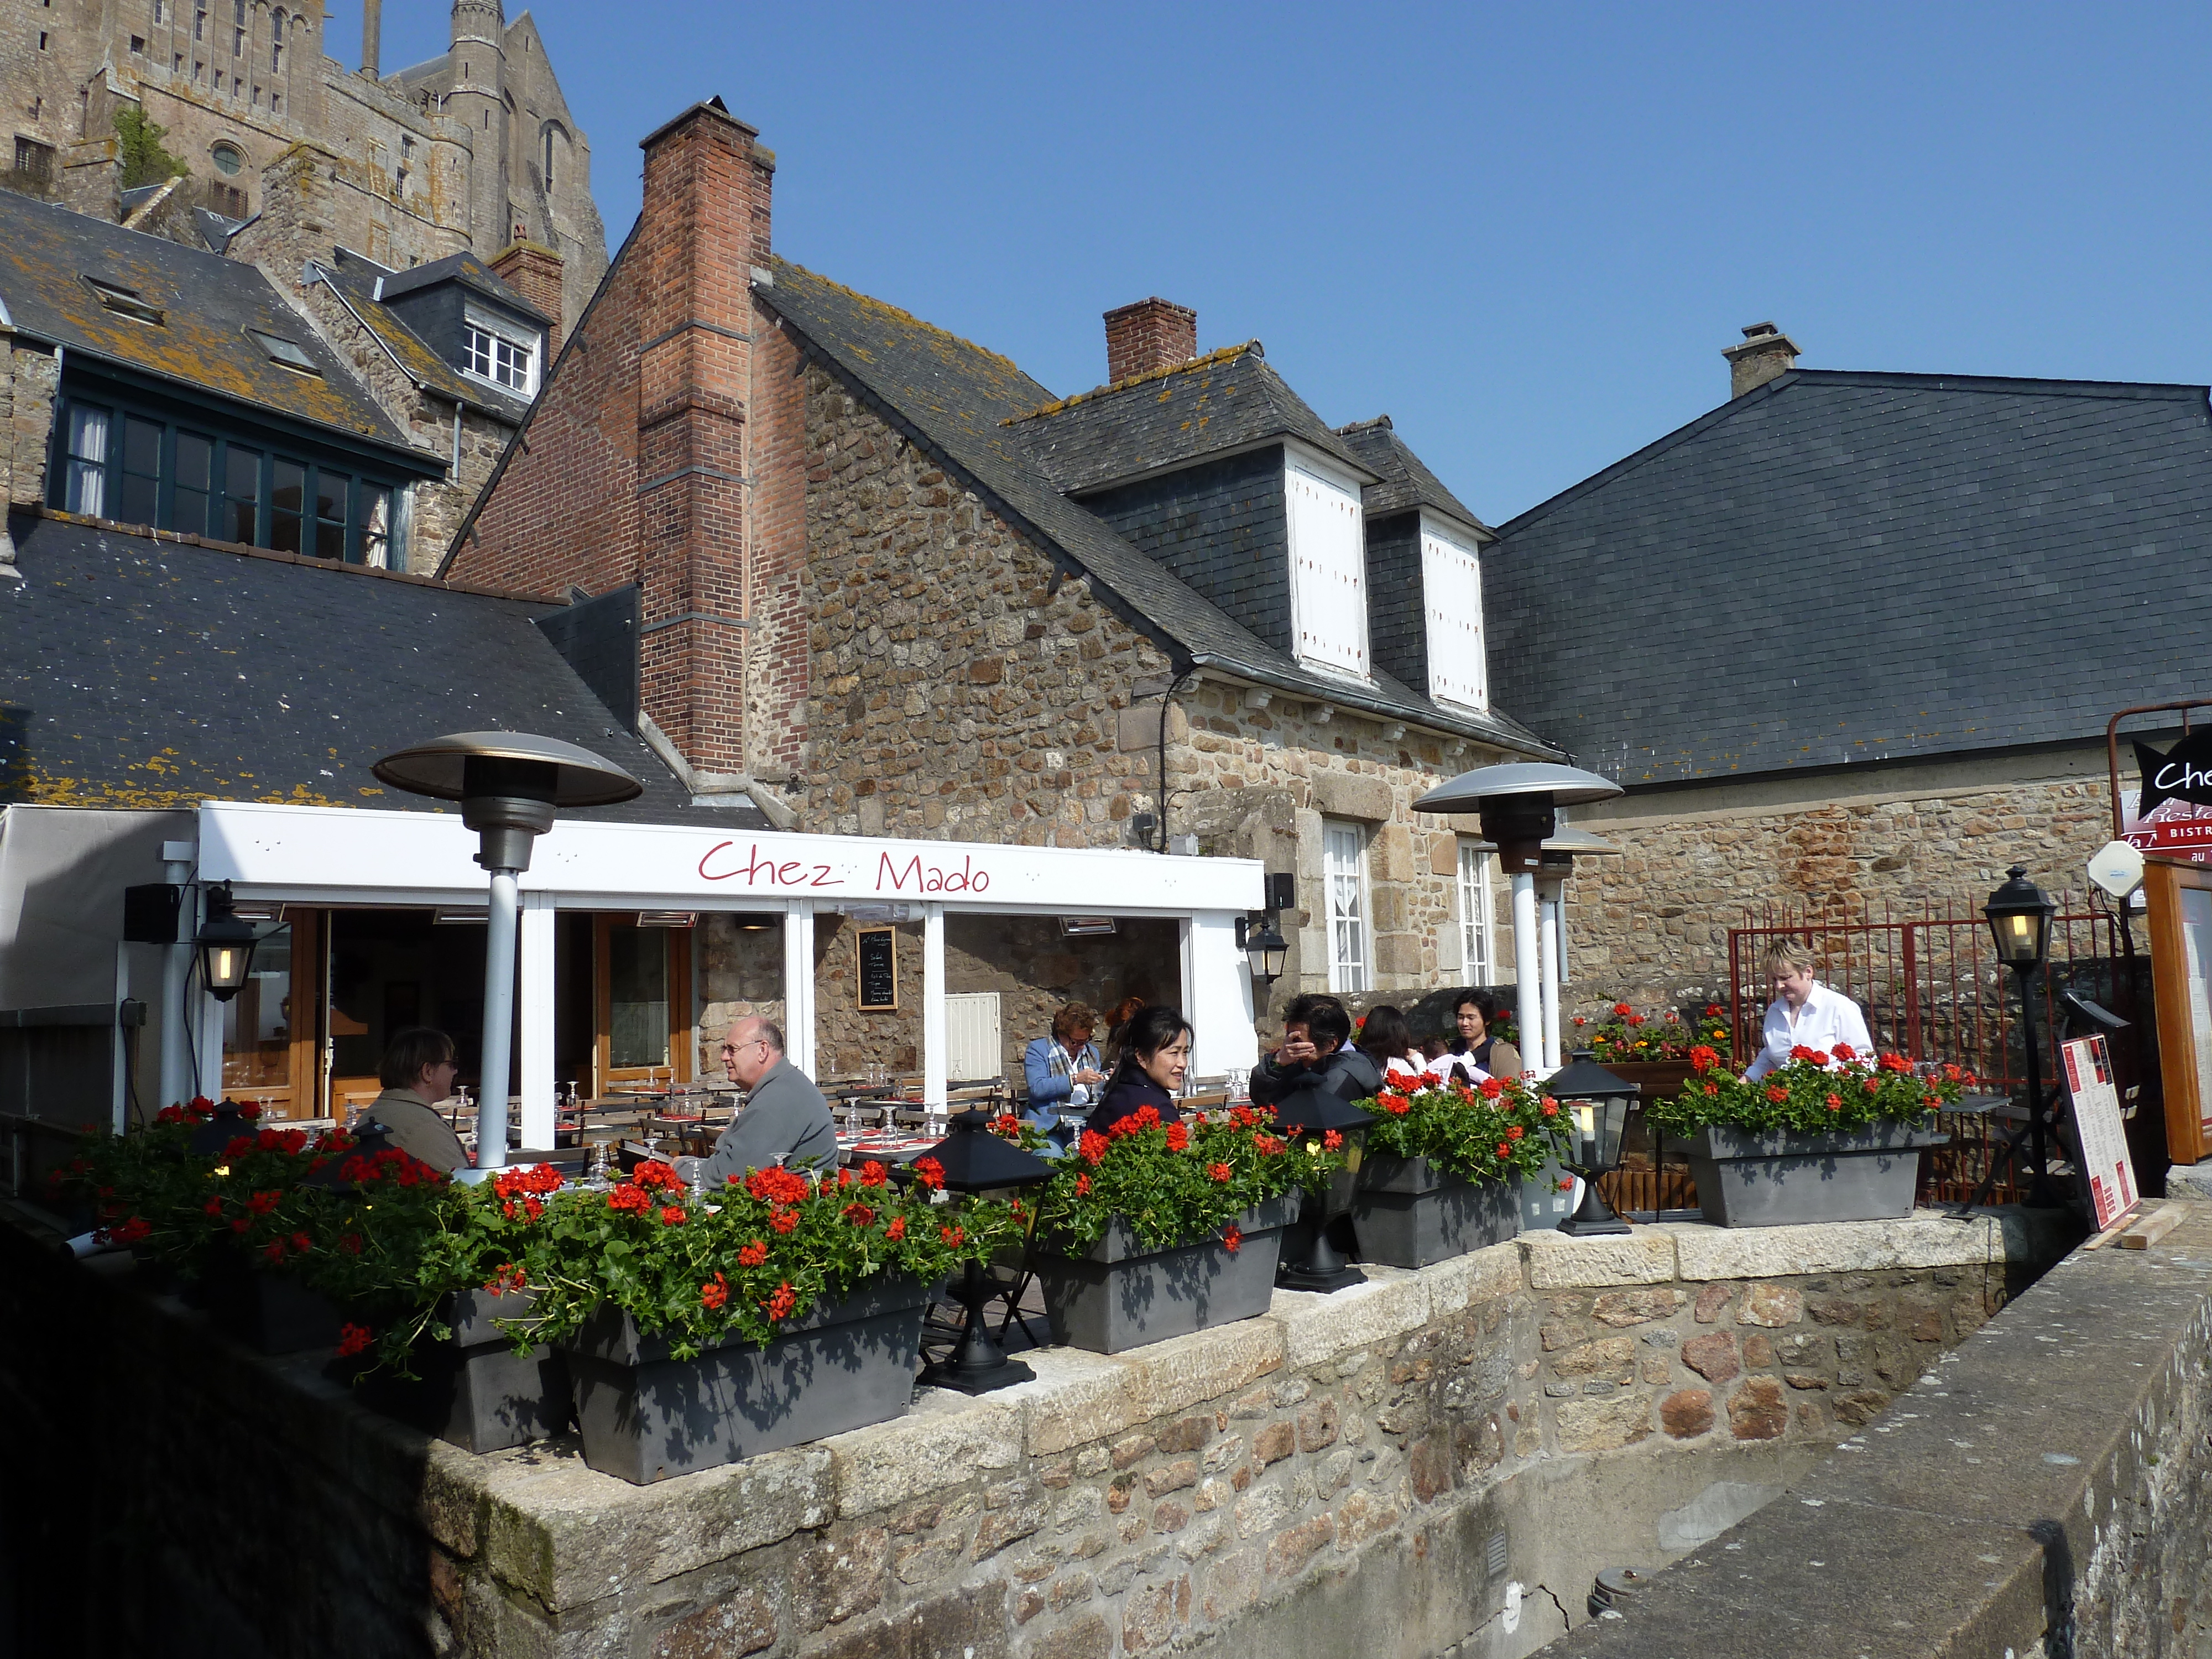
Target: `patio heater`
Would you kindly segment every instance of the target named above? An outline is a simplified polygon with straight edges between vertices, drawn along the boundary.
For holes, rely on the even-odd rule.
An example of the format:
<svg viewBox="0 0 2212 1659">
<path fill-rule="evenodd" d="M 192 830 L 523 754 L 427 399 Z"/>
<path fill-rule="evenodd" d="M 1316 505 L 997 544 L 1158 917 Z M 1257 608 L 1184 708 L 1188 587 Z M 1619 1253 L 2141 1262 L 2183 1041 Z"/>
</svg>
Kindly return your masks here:
<svg viewBox="0 0 2212 1659">
<path fill-rule="evenodd" d="M 951 1133 L 927 1153 L 943 1166 L 945 1191 L 1010 1200 L 1051 1178 L 1054 1166 L 988 1129 L 992 1115 L 988 1110 L 970 1110 L 953 1117 Z M 1002 1291 L 984 1267 L 970 1260 L 955 1296 L 966 1312 L 959 1342 L 946 1357 L 927 1366 L 920 1377 L 924 1385 L 949 1389 L 973 1395 L 1032 1380 L 1036 1373 L 1025 1363 L 1010 1359 L 988 1329 L 984 1310 Z M 1032 1207 L 1024 1231 L 1025 1245 L 1036 1219 Z M 1017 1295 L 1026 1277 L 1026 1262 L 1013 1287 Z"/>
<path fill-rule="evenodd" d="M 1623 793 L 1620 784 L 1581 769 L 1548 763 L 1509 763 L 1467 771 L 1414 800 L 1414 810 L 1445 814 L 1479 813 L 1482 836 L 1497 848 L 1500 862 L 1510 878 L 1517 988 L 1516 1013 L 1524 1040 L 1540 1052 L 1544 995 L 1537 908 L 1536 877 L 1541 866 L 1543 844 L 1558 832 L 1556 808 L 1607 799 Z"/>
<path fill-rule="evenodd" d="M 2024 1203 L 2036 1207 L 2057 1207 L 2063 1201 L 2048 1176 L 2038 1037 L 2034 1022 L 2031 981 L 2047 960 L 2051 922 L 2057 907 L 2046 892 L 2027 879 L 2025 866 L 2009 867 L 2006 883 L 1992 894 L 1984 907 L 2000 960 L 2014 972 L 2021 1000 L 2029 1109 L 2030 1156 L 2035 1171 Z"/>
<path fill-rule="evenodd" d="M 556 811 L 619 803 L 641 795 L 643 785 L 622 769 L 574 744 L 538 735 L 501 732 L 472 732 L 442 736 L 385 757 L 372 768 L 379 781 L 404 792 L 461 802 L 464 824 L 480 834 L 476 861 L 490 873 L 476 1170 L 455 1172 L 458 1180 L 479 1181 L 505 1164 L 520 873 L 528 868 L 534 839 L 552 828 Z"/>
</svg>

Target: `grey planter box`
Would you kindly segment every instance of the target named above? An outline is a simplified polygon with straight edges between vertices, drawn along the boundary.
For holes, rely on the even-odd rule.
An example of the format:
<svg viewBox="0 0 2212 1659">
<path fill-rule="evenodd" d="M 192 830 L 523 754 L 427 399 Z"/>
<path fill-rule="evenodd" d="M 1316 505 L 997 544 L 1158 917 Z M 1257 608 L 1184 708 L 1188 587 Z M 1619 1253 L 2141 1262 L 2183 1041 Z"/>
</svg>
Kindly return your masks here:
<svg viewBox="0 0 2212 1659">
<path fill-rule="evenodd" d="M 425 1345 L 414 1356 L 416 1380 L 373 1374 L 363 1389 L 368 1404 L 473 1453 L 488 1453 L 552 1437 L 565 1427 L 572 1413 L 571 1388 L 565 1357 L 542 1343 L 519 1355 L 494 1320 L 525 1317 L 535 1299 L 528 1291 L 497 1294 L 477 1290 L 453 1293 L 447 1316 L 453 1333 L 445 1342 Z"/>
<path fill-rule="evenodd" d="M 1425 1267 L 1516 1237 L 1521 1224 L 1520 1179 L 1474 1182 L 1448 1174 L 1425 1158 L 1371 1153 L 1363 1162 L 1350 1210 L 1362 1261 L 1410 1268 Z"/>
<path fill-rule="evenodd" d="M 666 1338 L 640 1332 L 628 1316 L 606 1305 L 564 1346 L 585 1460 L 591 1468 L 641 1485 L 740 1460 L 903 1415 L 911 1401 L 929 1286 L 912 1279 L 878 1277 L 843 1303 L 814 1308 L 762 1348 L 736 1338 L 689 1361 L 672 1358 Z"/>
<path fill-rule="evenodd" d="M 1242 1247 L 1232 1255 L 1218 1236 L 1155 1251 L 1139 1243 L 1118 1216 L 1099 1240 L 1078 1257 L 1038 1252 L 1035 1264 L 1054 1342 L 1098 1352 L 1113 1353 L 1268 1312 L 1284 1227 L 1297 1195 L 1294 1194 L 1264 1203 L 1238 1218 Z"/>
<path fill-rule="evenodd" d="M 210 1252 L 196 1287 L 196 1296 L 218 1331 L 264 1354 L 281 1354 L 333 1346 L 338 1341 L 341 1315 L 338 1307 L 285 1273 L 263 1270 L 237 1249 L 227 1246 Z"/>
<path fill-rule="evenodd" d="M 1947 1143 L 1948 1135 L 1900 1123 L 1887 1122 L 1829 1135 L 1781 1132 L 1757 1134 L 1709 1125 L 1683 1141 L 1705 1222 L 1732 1228 L 1905 1217 L 1913 1208 L 1920 1148 Z"/>
</svg>

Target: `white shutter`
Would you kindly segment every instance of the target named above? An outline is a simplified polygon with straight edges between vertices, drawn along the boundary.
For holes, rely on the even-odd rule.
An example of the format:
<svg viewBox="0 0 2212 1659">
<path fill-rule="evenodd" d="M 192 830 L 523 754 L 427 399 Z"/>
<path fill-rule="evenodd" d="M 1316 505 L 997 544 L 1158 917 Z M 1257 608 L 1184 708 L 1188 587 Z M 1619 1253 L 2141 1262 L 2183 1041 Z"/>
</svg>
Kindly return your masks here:
<svg viewBox="0 0 2212 1659">
<path fill-rule="evenodd" d="M 1364 575 L 1364 539 L 1358 491 L 1292 465 L 1285 465 L 1285 479 L 1292 580 L 1292 622 L 1297 656 L 1301 662 L 1364 678 L 1368 677 L 1368 613 Z"/>
<path fill-rule="evenodd" d="M 1422 571 L 1430 696 L 1435 700 L 1480 710 L 1487 709 L 1487 681 L 1479 563 L 1473 542 L 1449 533 L 1425 517 L 1422 522 Z"/>
<path fill-rule="evenodd" d="M 946 1070 L 947 1082 L 963 1083 L 1000 1078 L 1004 1068 L 1000 994 L 994 992 L 948 994 L 945 997 L 948 1054 Z"/>
</svg>

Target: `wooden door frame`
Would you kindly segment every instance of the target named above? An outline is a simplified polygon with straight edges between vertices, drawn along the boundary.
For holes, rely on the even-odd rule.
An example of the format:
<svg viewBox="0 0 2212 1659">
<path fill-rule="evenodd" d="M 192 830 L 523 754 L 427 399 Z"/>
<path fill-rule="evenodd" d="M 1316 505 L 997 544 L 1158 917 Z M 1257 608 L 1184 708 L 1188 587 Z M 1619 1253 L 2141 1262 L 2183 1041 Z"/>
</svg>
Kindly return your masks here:
<svg viewBox="0 0 2212 1659">
<path fill-rule="evenodd" d="M 642 1079 L 649 1068 L 625 1067 L 617 1072 L 611 1064 L 611 981 L 610 938 L 615 926 L 635 926 L 618 913 L 600 912 L 593 916 L 592 961 L 593 1022 L 593 1095 L 603 1097 L 612 1083 Z M 639 932 L 665 934 L 670 1064 L 674 1081 L 683 1083 L 693 1080 L 695 1038 L 691 1009 L 691 965 L 693 927 L 638 928 Z"/>
<path fill-rule="evenodd" d="M 2183 929 L 2181 895 L 2185 890 L 2212 891 L 2212 866 L 2152 857 L 2145 860 L 2144 884 L 2152 963 L 2159 1061 L 2169 1157 L 2175 1164 L 2194 1164 L 2212 1152 L 2204 1119 L 2211 1102 L 2202 1097 L 2197 1071 L 2195 1029 L 2188 979 L 2188 956 Z"/>
</svg>

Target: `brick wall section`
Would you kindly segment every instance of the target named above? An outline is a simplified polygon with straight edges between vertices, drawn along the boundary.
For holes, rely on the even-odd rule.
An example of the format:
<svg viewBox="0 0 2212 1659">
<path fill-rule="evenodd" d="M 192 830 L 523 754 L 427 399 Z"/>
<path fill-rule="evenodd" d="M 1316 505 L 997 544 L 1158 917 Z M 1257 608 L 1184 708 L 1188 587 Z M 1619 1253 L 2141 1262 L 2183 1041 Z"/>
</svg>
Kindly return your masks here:
<svg viewBox="0 0 2212 1659">
<path fill-rule="evenodd" d="M 1195 311 L 1154 297 L 1104 313 L 1108 358 L 1108 381 L 1113 382 L 1193 361 L 1197 357 Z"/>
<path fill-rule="evenodd" d="M 1277 446 L 1152 478 L 1086 498 L 1084 504 L 1121 535 L 1279 650 L 1292 652 L 1287 520 L 1281 447 Z"/>
</svg>

